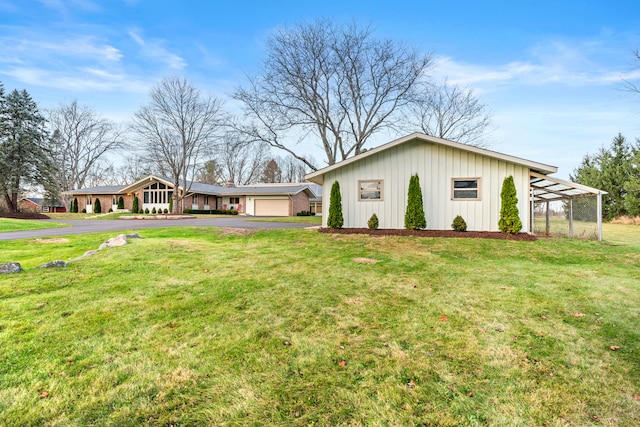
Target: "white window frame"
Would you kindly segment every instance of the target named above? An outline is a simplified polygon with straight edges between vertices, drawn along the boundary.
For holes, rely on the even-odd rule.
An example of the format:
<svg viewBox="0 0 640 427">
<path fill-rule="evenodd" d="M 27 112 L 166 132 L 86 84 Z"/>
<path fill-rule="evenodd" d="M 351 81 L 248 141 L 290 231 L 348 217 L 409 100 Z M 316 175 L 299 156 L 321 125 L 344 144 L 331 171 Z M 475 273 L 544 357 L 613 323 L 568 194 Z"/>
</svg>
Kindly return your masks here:
<svg viewBox="0 0 640 427">
<path fill-rule="evenodd" d="M 470 177 L 468 178 L 451 178 L 451 200 L 456 201 L 481 201 L 481 177 Z M 472 190 L 476 190 L 476 198 L 459 197 L 455 197 L 456 190 L 468 191 Z M 476 181 L 476 188 L 455 188 L 455 183 L 459 181 Z"/>
<path fill-rule="evenodd" d="M 357 184 L 358 201 L 367 202 L 379 202 L 384 200 L 384 180 L 380 179 L 374 179 L 372 180 L 359 180 Z M 362 185 L 368 183 L 377 183 L 379 188 L 380 196 L 379 198 L 362 198 Z"/>
</svg>

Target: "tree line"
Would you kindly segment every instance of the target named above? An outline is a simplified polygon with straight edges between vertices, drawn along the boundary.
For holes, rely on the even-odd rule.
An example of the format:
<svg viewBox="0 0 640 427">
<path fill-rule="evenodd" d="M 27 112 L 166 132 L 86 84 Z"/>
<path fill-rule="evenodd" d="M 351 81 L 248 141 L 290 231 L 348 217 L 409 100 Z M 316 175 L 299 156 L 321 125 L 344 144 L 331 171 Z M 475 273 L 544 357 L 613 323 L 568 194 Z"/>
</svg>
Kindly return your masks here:
<svg viewBox="0 0 640 427">
<path fill-rule="evenodd" d="M 269 37 L 260 71 L 248 77 L 248 83 L 235 89 L 229 97 L 241 110 L 233 115 L 226 111 L 223 99 L 203 92 L 187 79 L 174 76 L 163 79 L 151 89 L 147 103 L 139 108 L 126 126 L 115 123 L 75 100 L 43 112 L 26 91 L 0 92 L 0 187 L 7 208 L 16 211 L 18 195 L 31 187 L 43 188 L 47 198 L 58 198 L 62 191 L 101 185 L 114 185 L 132 181 L 151 172 L 165 176 L 176 185 L 196 180 L 203 182 L 247 184 L 258 182 L 301 181 L 306 173 L 363 152 L 373 136 L 383 131 L 402 134 L 417 130 L 436 136 L 476 145 L 484 144 L 492 122 L 485 105 L 468 89 L 445 81 L 437 82 L 428 76 L 433 67 L 433 57 L 403 43 L 376 36 L 371 27 L 352 22 L 343 26 L 324 20 L 279 29 Z M 308 154 L 315 145 L 324 156 L 319 161 Z M 115 154 L 124 160 L 116 167 L 111 161 Z"/>
</svg>

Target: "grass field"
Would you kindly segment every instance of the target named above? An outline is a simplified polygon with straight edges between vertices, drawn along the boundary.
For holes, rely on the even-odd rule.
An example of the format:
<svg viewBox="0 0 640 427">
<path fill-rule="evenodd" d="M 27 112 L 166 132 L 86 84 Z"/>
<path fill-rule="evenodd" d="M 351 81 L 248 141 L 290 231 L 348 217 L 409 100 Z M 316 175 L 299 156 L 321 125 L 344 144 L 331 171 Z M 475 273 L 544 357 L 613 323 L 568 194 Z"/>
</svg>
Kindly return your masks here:
<svg viewBox="0 0 640 427">
<path fill-rule="evenodd" d="M 253 222 L 272 222 L 295 223 L 302 223 L 316 225 L 322 225 L 322 216 L 290 216 L 288 217 L 260 218 L 249 219 L 248 221 Z"/>
<path fill-rule="evenodd" d="M 0 279 L 0 425 L 164 425 L 407 425 L 636 426 L 640 424 L 640 226 L 611 226 L 606 243 L 572 239 L 543 239 L 533 242 L 321 234 L 305 230 L 279 230 L 235 233 L 215 228 L 170 228 L 139 231 L 144 238 L 122 247 L 109 249 L 59 270 L 33 270 L 45 259 L 70 259 L 98 246 L 109 234 L 81 235 L 37 243 L 24 241 L 0 242 L 0 262 L 19 261 L 28 271 Z"/>
<path fill-rule="evenodd" d="M 0 232 L 4 232 L 26 230 L 32 230 L 50 228 L 66 227 L 70 225 L 62 223 L 46 222 L 39 220 L 27 220 L 8 218 L 0 218 Z"/>
</svg>

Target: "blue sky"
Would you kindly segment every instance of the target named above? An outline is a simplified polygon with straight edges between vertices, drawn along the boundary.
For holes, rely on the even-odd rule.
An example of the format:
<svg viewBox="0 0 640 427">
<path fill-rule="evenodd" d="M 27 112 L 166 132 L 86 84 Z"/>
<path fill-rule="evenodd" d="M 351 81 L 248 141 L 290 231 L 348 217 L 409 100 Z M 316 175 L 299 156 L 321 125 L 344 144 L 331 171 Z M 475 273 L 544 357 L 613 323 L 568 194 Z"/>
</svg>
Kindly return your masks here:
<svg viewBox="0 0 640 427">
<path fill-rule="evenodd" d="M 491 149 L 561 167 L 557 176 L 567 178 L 586 153 L 593 153 L 620 132 L 632 140 L 640 136 L 640 96 L 635 98 L 620 90 L 622 78 L 640 83 L 640 63 L 634 62 L 632 51 L 640 48 L 640 1 L 543 1 L 529 2 L 339 1 L 305 2 L 298 1 L 250 2 L 135 0 L 0 0 L 0 79 L 7 89 L 26 89 L 45 109 L 75 99 L 114 120 L 125 121 L 147 100 L 148 89 L 160 79 L 172 75 L 185 76 L 202 88 L 224 97 L 257 70 L 264 55 L 264 42 L 275 28 L 325 17 L 342 23 L 353 19 L 372 26 L 378 35 L 406 42 L 434 55 L 433 77 L 460 83 L 473 89 L 492 110 L 496 129 L 491 135 Z M 386 142 L 386 137 L 380 135 L 371 145 Z"/>
</svg>

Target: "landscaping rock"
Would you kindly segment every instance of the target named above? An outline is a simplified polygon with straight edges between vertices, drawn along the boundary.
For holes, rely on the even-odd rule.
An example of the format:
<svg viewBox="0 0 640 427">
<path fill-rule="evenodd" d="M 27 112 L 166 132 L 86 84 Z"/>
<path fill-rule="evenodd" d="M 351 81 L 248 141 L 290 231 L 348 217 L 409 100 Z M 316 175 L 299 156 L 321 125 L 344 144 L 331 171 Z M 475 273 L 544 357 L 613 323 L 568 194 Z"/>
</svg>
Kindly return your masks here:
<svg viewBox="0 0 640 427">
<path fill-rule="evenodd" d="M 24 271 L 23 270 L 19 262 L 9 262 L 4 264 L 0 264 L 0 274 L 9 274 L 16 273 Z"/>
<path fill-rule="evenodd" d="M 67 265 L 67 263 L 61 260 L 56 260 L 51 262 L 35 267 L 38 268 L 49 268 L 66 267 Z"/>
</svg>

